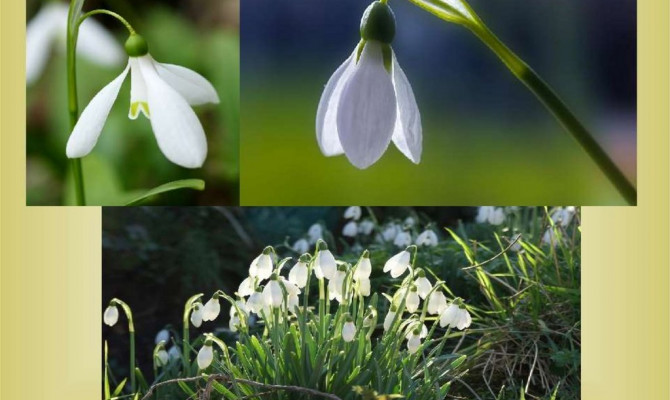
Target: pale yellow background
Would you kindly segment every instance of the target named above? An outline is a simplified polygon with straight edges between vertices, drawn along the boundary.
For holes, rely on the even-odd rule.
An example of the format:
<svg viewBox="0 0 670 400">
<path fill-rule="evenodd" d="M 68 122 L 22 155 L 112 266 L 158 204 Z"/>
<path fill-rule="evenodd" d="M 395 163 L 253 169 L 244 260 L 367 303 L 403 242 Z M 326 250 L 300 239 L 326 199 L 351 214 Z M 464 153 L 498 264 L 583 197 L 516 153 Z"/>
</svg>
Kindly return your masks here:
<svg viewBox="0 0 670 400">
<path fill-rule="evenodd" d="M 1 212 L 0 319 L 0 398 L 11 400 L 99 399 L 101 392 L 101 213 L 99 208 L 25 208 L 25 112 L 24 63 L 25 7 L 22 1 L 1 0 L 0 5 L 0 92 Z M 638 136 L 639 206 L 634 208 L 583 208 L 583 296 L 582 398 L 592 400 L 644 399 L 653 400 L 669 399 L 669 296 L 668 209 L 669 177 L 668 26 L 668 1 L 639 1 L 638 26 L 639 58 L 638 62 L 639 120 Z"/>
</svg>

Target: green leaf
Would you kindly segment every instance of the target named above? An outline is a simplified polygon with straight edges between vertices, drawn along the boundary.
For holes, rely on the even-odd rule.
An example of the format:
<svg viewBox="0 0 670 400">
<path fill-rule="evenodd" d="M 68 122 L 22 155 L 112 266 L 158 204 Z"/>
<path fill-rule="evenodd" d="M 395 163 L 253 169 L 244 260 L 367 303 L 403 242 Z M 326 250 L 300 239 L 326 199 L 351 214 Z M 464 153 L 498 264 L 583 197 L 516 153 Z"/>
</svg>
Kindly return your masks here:
<svg viewBox="0 0 670 400">
<path fill-rule="evenodd" d="M 466 355 L 462 355 L 462 356 L 453 361 L 450 366 L 453 370 L 454 369 L 458 367 L 464 362 L 467 357 Z"/>
<path fill-rule="evenodd" d="M 127 378 L 124 378 L 119 384 L 113 392 L 111 397 L 115 397 L 119 396 L 125 385 L 127 381 Z"/>
<path fill-rule="evenodd" d="M 183 180 L 179 180 L 170 182 L 151 189 L 144 194 L 125 204 L 129 206 L 141 204 L 149 200 L 150 198 L 159 194 L 182 189 L 190 189 L 202 191 L 205 187 L 205 182 L 200 179 L 187 179 Z"/>
<path fill-rule="evenodd" d="M 110 399 L 111 395 L 110 390 L 110 386 L 108 372 L 109 367 L 108 366 L 108 344 L 106 340 L 104 342 L 104 361 L 105 365 L 104 372 L 104 399 L 106 400 Z"/>
<path fill-rule="evenodd" d="M 184 393 L 185 393 L 190 397 L 195 397 L 195 393 L 185 382 L 181 381 L 177 381 L 177 383 Z"/>
</svg>

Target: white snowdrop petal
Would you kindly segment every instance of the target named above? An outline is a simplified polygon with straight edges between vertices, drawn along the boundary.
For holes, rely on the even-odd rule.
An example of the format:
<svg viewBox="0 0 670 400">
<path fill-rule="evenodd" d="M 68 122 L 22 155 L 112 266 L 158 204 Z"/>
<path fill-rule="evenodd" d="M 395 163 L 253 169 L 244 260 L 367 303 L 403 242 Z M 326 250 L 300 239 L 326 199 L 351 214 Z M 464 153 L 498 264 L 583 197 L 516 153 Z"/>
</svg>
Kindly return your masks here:
<svg viewBox="0 0 670 400">
<path fill-rule="evenodd" d="M 322 273 L 325 278 L 330 280 L 333 276 L 337 270 L 337 265 L 333 255 L 329 250 L 322 250 L 318 252 L 316 264 L 319 266 Z"/>
<path fill-rule="evenodd" d="M 391 327 L 391 323 L 392 324 L 395 317 L 396 313 L 392 311 L 389 311 L 385 317 L 383 325 L 384 329 L 384 331 L 388 331 Z"/>
<path fill-rule="evenodd" d="M 283 301 L 283 292 L 279 283 L 275 280 L 270 280 L 263 290 L 263 295 L 265 299 L 265 304 L 272 307 L 280 307 Z"/>
<path fill-rule="evenodd" d="M 105 311 L 103 315 L 103 320 L 105 324 L 109 326 L 113 326 L 117 323 L 119 315 L 118 308 L 115 306 L 108 306 Z"/>
<path fill-rule="evenodd" d="M 320 224 L 316 223 L 318 224 L 313 224 L 309 229 L 307 234 L 309 239 L 309 243 L 312 244 L 316 243 L 319 239 L 322 239 L 323 229 Z"/>
<path fill-rule="evenodd" d="M 207 141 L 201 124 L 196 115 L 184 98 L 174 89 L 162 80 L 159 76 L 154 65 L 154 61 L 147 55 L 138 58 L 142 74 L 147 87 L 147 94 L 152 127 L 160 149 L 171 162 L 186 168 L 200 168 L 204 162 L 207 154 Z"/>
<path fill-rule="evenodd" d="M 109 114 L 112 106 L 118 95 L 121 86 L 129 70 L 128 65 L 121 74 L 97 93 L 83 111 L 72 132 L 68 140 L 66 150 L 66 154 L 68 158 L 78 158 L 86 156 L 94 147 L 98 139 Z"/>
<path fill-rule="evenodd" d="M 192 311 L 190 319 L 191 323 L 196 327 L 200 327 L 202 325 L 203 317 L 203 306 L 199 306 L 199 307 Z"/>
<path fill-rule="evenodd" d="M 350 221 L 343 227 L 342 234 L 343 236 L 348 237 L 354 237 L 357 235 L 358 231 L 358 227 L 356 222 L 354 221 Z"/>
<path fill-rule="evenodd" d="M 207 368 L 212 363 L 213 359 L 213 351 L 212 346 L 204 345 L 198 353 L 197 358 L 198 367 L 202 370 Z"/>
<path fill-rule="evenodd" d="M 204 305 L 202 313 L 202 321 L 211 321 L 215 320 L 218 316 L 220 312 L 220 304 L 218 299 L 212 298 Z"/>
<path fill-rule="evenodd" d="M 425 277 L 420 277 L 415 280 L 415 284 L 417 288 L 417 292 L 419 296 L 424 300 L 432 288 L 432 286 L 429 280 L 424 276 Z"/>
<path fill-rule="evenodd" d="M 366 297 L 370 295 L 371 291 L 371 284 L 369 279 L 365 278 L 361 279 L 358 283 L 358 290 L 361 295 Z"/>
<path fill-rule="evenodd" d="M 332 75 L 327 83 L 321 96 L 317 111 L 316 128 L 317 141 L 322 153 L 326 156 L 334 156 L 344 153 L 338 134 L 337 123 L 337 116 L 339 101 L 344 85 L 349 78 L 355 67 L 355 59 L 356 49 L 338 68 Z"/>
<path fill-rule="evenodd" d="M 391 76 L 384 66 L 381 45 L 374 41 L 368 41 L 365 45 L 357 65 L 343 88 L 337 111 L 337 127 L 340 141 L 347 157 L 352 164 L 358 168 L 365 169 L 377 161 L 385 151 L 390 143 L 396 118 L 396 98 Z"/>
<path fill-rule="evenodd" d="M 159 344 L 161 342 L 167 343 L 169 341 L 170 337 L 170 333 L 168 330 L 164 329 L 160 331 L 156 334 L 155 340 L 155 344 Z"/>
<path fill-rule="evenodd" d="M 345 323 L 342 329 L 342 337 L 345 342 L 350 342 L 354 339 L 356 332 L 356 327 L 354 323 L 350 321 Z"/>
<path fill-rule="evenodd" d="M 362 212 L 361 207 L 359 206 L 349 206 L 345 211 L 344 215 L 343 215 L 345 219 L 351 219 L 356 220 L 360 219 Z"/>
<path fill-rule="evenodd" d="M 131 80 L 130 103 L 128 117 L 133 120 L 137 118 L 141 112 L 148 119 L 150 119 L 150 115 L 148 103 L 148 98 L 146 84 L 139 65 L 139 61 L 137 57 L 131 57 L 129 60 Z"/>
<path fill-rule="evenodd" d="M 219 104 L 219 99 L 218 94 L 211 83 L 201 75 L 194 71 L 184 67 L 172 64 L 156 63 L 156 69 L 159 75 L 163 80 L 180 94 L 192 106 L 210 103 Z"/>
<path fill-rule="evenodd" d="M 250 296 L 254 291 L 254 278 L 250 276 L 246 278 L 239 284 L 238 291 L 237 291 L 239 296 L 244 297 Z"/>
<path fill-rule="evenodd" d="M 393 81 L 397 102 L 397 112 L 395 126 L 392 137 L 392 140 L 398 149 L 408 158 L 416 164 L 420 163 L 422 151 L 422 129 L 420 113 L 415 98 L 412 88 L 406 76 L 400 66 L 394 52 L 393 55 Z"/>
<path fill-rule="evenodd" d="M 301 238 L 294 243 L 292 247 L 295 252 L 300 253 L 300 254 L 305 253 L 309 250 L 309 244 L 306 239 L 302 238 Z"/>
<path fill-rule="evenodd" d="M 65 13 L 61 12 L 64 4 L 56 3 L 49 3 L 42 7 L 32 19 L 27 23 L 26 30 L 26 83 L 29 85 L 35 82 L 41 75 L 51 54 L 51 47 L 54 41 L 56 35 L 60 32 L 65 37 L 65 31 L 64 26 L 67 20 L 67 6 L 65 6 Z"/>
<path fill-rule="evenodd" d="M 359 281 L 365 279 L 369 279 L 372 269 L 371 262 L 368 257 L 363 257 L 356 268 L 353 275 L 353 280 Z"/>
<path fill-rule="evenodd" d="M 405 305 L 406 305 L 407 310 L 411 313 L 415 312 L 418 308 L 420 301 L 419 294 L 415 291 L 410 291 L 407 296 Z"/>
<path fill-rule="evenodd" d="M 299 262 L 289 271 L 289 275 L 288 277 L 289 281 L 296 285 L 297 287 L 302 288 L 306 286 L 308 275 L 308 269 L 307 265 L 303 262 Z"/>
<path fill-rule="evenodd" d="M 407 347 L 410 354 L 414 354 L 419 348 L 421 345 L 421 339 L 419 335 L 416 335 L 412 334 L 408 340 L 407 343 Z"/>
</svg>

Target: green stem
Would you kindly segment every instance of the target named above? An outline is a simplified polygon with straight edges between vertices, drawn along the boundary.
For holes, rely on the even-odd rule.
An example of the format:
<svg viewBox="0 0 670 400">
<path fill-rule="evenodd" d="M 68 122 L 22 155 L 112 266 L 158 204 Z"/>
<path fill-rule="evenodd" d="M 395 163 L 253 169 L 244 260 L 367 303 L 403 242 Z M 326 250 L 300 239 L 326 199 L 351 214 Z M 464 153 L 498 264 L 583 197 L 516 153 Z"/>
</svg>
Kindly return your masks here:
<svg viewBox="0 0 670 400">
<path fill-rule="evenodd" d="M 492 33 L 470 7 L 466 7 L 473 17 L 463 16 L 454 9 L 440 1 L 430 0 L 408 0 L 415 5 L 448 22 L 455 22 L 463 25 L 469 29 L 493 51 L 507 67 L 544 105 L 582 147 L 616 188 L 628 204 L 635 205 L 637 197 L 636 189 L 591 134 L 570 110 L 546 82 Z"/>
<path fill-rule="evenodd" d="M 124 25 L 131 35 L 136 33 L 131 24 L 125 19 L 120 15 L 114 12 L 108 10 L 102 9 L 97 9 L 88 12 L 82 15 L 79 19 L 77 23 L 77 31 L 80 24 L 87 18 L 91 16 L 96 15 L 102 14 L 114 17 L 115 18 Z"/>
<path fill-rule="evenodd" d="M 132 312 L 129 306 L 124 302 L 118 298 L 114 298 L 110 303 L 120 305 L 126 315 L 128 322 L 128 326 L 130 345 L 130 377 L 131 389 L 132 395 L 136 393 L 135 361 L 135 332 L 133 319 Z"/>
<path fill-rule="evenodd" d="M 71 25 L 74 19 L 72 14 L 76 12 L 75 7 L 75 1 L 72 1 L 69 8 L 67 28 L 67 42 L 66 46 L 67 68 L 68 100 L 68 107 L 71 131 L 73 130 L 79 117 L 76 76 L 76 46 L 79 24 Z M 83 170 L 80 158 L 71 159 L 71 167 L 74 180 L 76 204 L 79 206 L 86 205 L 85 192 L 83 176 Z"/>
</svg>

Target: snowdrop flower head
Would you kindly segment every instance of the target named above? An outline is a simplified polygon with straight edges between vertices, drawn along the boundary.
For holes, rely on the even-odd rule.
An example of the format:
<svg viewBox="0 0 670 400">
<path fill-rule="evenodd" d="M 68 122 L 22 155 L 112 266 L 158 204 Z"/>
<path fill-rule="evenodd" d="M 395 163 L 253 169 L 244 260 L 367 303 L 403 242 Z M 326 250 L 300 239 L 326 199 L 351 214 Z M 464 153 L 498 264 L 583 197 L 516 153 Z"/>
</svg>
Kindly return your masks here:
<svg viewBox="0 0 670 400">
<path fill-rule="evenodd" d="M 332 301 L 334 299 L 341 303 L 343 300 L 343 286 L 346 275 L 346 268 L 344 265 L 340 265 L 337 269 L 332 278 L 329 282 L 328 287 L 329 297 Z"/>
<path fill-rule="evenodd" d="M 263 290 L 263 296 L 265 301 L 265 305 L 276 308 L 280 307 L 283 301 L 283 292 L 278 280 L 277 274 L 273 274 L 267 284 Z"/>
<path fill-rule="evenodd" d="M 272 274 L 273 268 L 273 260 L 271 254 L 274 253 L 274 249 L 270 246 L 267 246 L 260 255 L 255 258 L 251 263 L 249 268 L 249 272 L 250 276 L 255 277 L 262 280 L 268 279 Z"/>
<path fill-rule="evenodd" d="M 251 295 L 254 292 L 255 278 L 251 276 L 249 276 L 243 280 L 240 284 L 237 291 L 237 294 L 242 297 L 246 297 Z"/>
<path fill-rule="evenodd" d="M 315 274 L 319 279 L 323 279 L 323 277 L 330 280 L 333 276 L 337 270 L 337 265 L 334 257 L 328 248 L 325 242 L 321 240 L 317 243 L 318 250 L 315 261 L 314 266 Z"/>
<path fill-rule="evenodd" d="M 170 338 L 170 334 L 168 330 L 166 329 L 161 329 L 157 334 L 155 338 L 155 344 L 158 344 L 162 342 L 166 343 L 168 342 Z"/>
<path fill-rule="evenodd" d="M 157 344 L 157 348 L 155 354 L 155 361 L 157 366 L 161 367 L 167 365 L 170 358 L 168 352 L 167 352 L 164 347 L 165 343 L 166 342 L 162 341 Z"/>
<path fill-rule="evenodd" d="M 568 207 L 559 207 L 552 212 L 551 217 L 553 222 L 558 224 L 562 227 L 566 227 L 571 223 L 572 219 L 576 212 L 576 209 L 573 205 Z"/>
<path fill-rule="evenodd" d="M 438 242 L 438 238 L 436 234 L 433 230 L 427 229 L 418 235 L 415 242 L 417 246 L 426 246 L 433 247 L 437 246 Z"/>
<path fill-rule="evenodd" d="M 371 220 L 367 219 L 365 219 L 359 223 L 359 233 L 361 233 L 366 236 L 371 234 L 374 228 L 374 224 Z"/>
<path fill-rule="evenodd" d="M 442 313 L 447 307 L 447 300 L 444 294 L 441 290 L 435 290 L 430 296 L 428 300 L 427 313 L 434 315 L 438 315 Z"/>
<path fill-rule="evenodd" d="M 417 269 L 416 274 L 418 276 L 414 283 L 417 289 L 417 292 L 421 299 L 425 299 L 426 297 L 432 289 L 432 285 L 426 276 L 425 271 L 421 269 Z"/>
<path fill-rule="evenodd" d="M 365 250 L 361 258 L 361 259 L 353 273 L 353 280 L 358 281 L 364 280 L 369 278 L 371 274 L 372 268 L 369 256 L 369 251 Z"/>
<path fill-rule="evenodd" d="M 230 316 L 229 321 L 229 330 L 232 332 L 236 332 L 238 331 L 238 327 L 241 325 L 241 321 L 240 317 L 236 314 Z"/>
<path fill-rule="evenodd" d="M 178 346 L 174 345 L 170 347 L 170 348 L 168 351 L 168 355 L 170 360 L 177 360 L 181 358 L 181 351 Z"/>
<path fill-rule="evenodd" d="M 203 315 L 204 307 L 201 302 L 197 302 L 193 304 L 193 309 L 190 316 L 190 320 L 193 325 L 197 328 L 201 326 L 203 321 Z"/>
<path fill-rule="evenodd" d="M 288 280 L 294 284 L 299 288 L 304 288 L 307 283 L 309 269 L 308 271 L 309 254 L 303 254 L 300 258 L 298 262 L 293 266 L 289 272 L 288 276 Z"/>
<path fill-rule="evenodd" d="M 220 304 L 217 292 L 216 292 L 204 306 L 202 313 L 202 321 L 211 321 L 215 320 L 218 316 L 220 312 Z"/>
<path fill-rule="evenodd" d="M 390 258 L 386 263 L 383 269 L 383 272 L 389 272 L 393 278 L 397 278 L 403 274 L 410 266 L 410 254 L 408 250 L 404 250 Z"/>
<path fill-rule="evenodd" d="M 349 315 L 347 315 L 345 324 L 343 325 L 342 332 L 342 337 L 345 342 L 352 342 L 355 337 L 356 331 L 356 327 L 354 323 L 353 318 Z"/>
<path fill-rule="evenodd" d="M 472 321 L 469 312 L 465 308 L 460 299 L 457 299 L 448 306 L 443 312 L 440 317 L 440 326 L 445 327 L 447 326 L 456 328 L 462 330 L 470 326 Z"/>
<path fill-rule="evenodd" d="M 356 287 L 357 293 L 361 295 L 366 297 L 370 295 L 371 291 L 371 286 L 370 279 L 366 278 L 364 278 L 356 282 Z"/>
<path fill-rule="evenodd" d="M 128 64 L 121 74 L 96 94 L 83 111 L 71 134 L 67 144 L 66 153 L 68 158 L 81 158 L 90 153 L 96 144 L 123 82 L 130 71 L 131 79 L 131 89 L 129 119 L 137 119 L 140 113 L 149 119 L 159 147 L 169 161 L 186 168 L 200 168 L 204 162 L 207 154 L 207 143 L 203 128 L 191 106 L 209 103 L 218 103 L 219 99 L 215 89 L 204 77 L 193 71 L 184 67 L 156 62 L 149 53 L 146 41 L 139 35 L 132 33 L 126 43 L 125 48 L 129 58 Z"/>
<path fill-rule="evenodd" d="M 56 50 L 64 51 L 66 46 L 67 23 L 69 9 L 68 4 L 56 1 L 46 3 L 27 24 L 26 29 L 26 84 L 30 85 L 36 82 L 42 74 L 50 56 L 52 47 L 56 47 Z M 123 61 L 124 57 L 123 50 L 114 37 L 103 25 L 91 18 L 87 18 L 80 26 L 76 50 L 77 54 L 92 62 L 105 66 L 119 66 Z"/>
<path fill-rule="evenodd" d="M 394 239 L 394 245 L 398 247 L 404 247 L 409 246 L 412 242 L 411 236 L 409 232 L 407 231 L 400 231 L 396 236 Z"/>
<path fill-rule="evenodd" d="M 395 305 L 391 305 L 390 309 L 385 317 L 383 325 L 384 329 L 384 331 L 388 331 L 390 329 L 393 322 L 396 316 L 397 312 L 397 308 Z"/>
<path fill-rule="evenodd" d="M 407 338 L 407 347 L 410 354 L 412 354 L 416 353 L 421 345 L 420 327 L 410 332 L 410 333 Z"/>
<path fill-rule="evenodd" d="M 358 227 L 356 221 L 352 220 L 345 224 L 342 231 L 342 235 L 346 237 L 355 237 L 358 233 Z"/>
<path fill-rule="evenodd" d="M 316 223 L 309 227 L 307 234 L 310 245 L 311 244 L 315 244 L 318 240 L 322 239 L 323 234 L 323 230 L 322 226 L 318 223 Z"/>
<path fill-rule="evenodd" d="M 408 216 L 404 221 L 404 226 L 407 228 L 412 228 L 416 224 L 416 220 L 412 216 Z"/>
<path fill-rule="evenodd" d="M 203 370 L 210 366 L 213 360 L 213 352 L 211 340 L 207 339 L 201 348 L 197 356 L 197 361 L 199 369 Z"/>
<path fill-rule="evenodd" d="M 420 303 L 420 298 L 417 291 L 417 286 L 413 284 L 410 288 L 409 292 L 407 294 L 405 305 L 408 311 L 411 313 L 415 312 L 417 310 Z"/>
<path fill-rule="evenodd" d="M 303 238 L 299 239 L 293 244 L 292 249 L 296 252 L 301 254 L 309 251 L 309 244 L 307 240 Z"/>
<path fill-rule="evenodd" d="M 504 209 L 501 207 L 483 206 L 478 208 L 478 213 L 475 219 L 476 223 L 488 223 L 492 225 L 500 225 L 504 222 L 505 216 Z"/>
<path fill-rule="evenodd" d="M 105 324 L 111 327 L 115 325 L 117 323 L 119 315 L 118 309 L 116 305 L 110 304 L 106 309 L 104 312 L 103 316 L 103 320 Z"/>
<path fill-rule="evenodd" d="M 350 206 L 345 210 L 344 215 L 343 215 L 345 219 L 359 220 L 362 214 L 362 211 L 360 206 Z"/>
<path fill-rule="evenodd" d="M 383 230 L 382 233 L 382 238 L 387 242 L 393 241 L 396 237 L 400 228 L 397 224 L 393 223 L 389 223 L 391 224 L 386 225 Z"/>
<path fill-rule="evenodd" d="M 383 154 L 391 142 L 414 163 L 419 163 L 422 149 L 422 130 L 419 112 L 410 83 L 402 70 L 390 45 L 395 35 L 395 18 L 390 6 L 375 0 L 366 10 L 361 21 L 361 40 L 347 60 L 333 73 L 322 94 L 317 111 L 316 124 L 317 141 L 324 156 L 345 155 L 356 168 L 364 169 L 375 163 Z"/>
<path fill-rule="evenodd" d="M 263 287 L 258 287 L 249 297 L 246 303 L 246 307 L 249 311 L 259 315 L 265 304 L 265 298 L 263 294 Z"/>
</svg>

